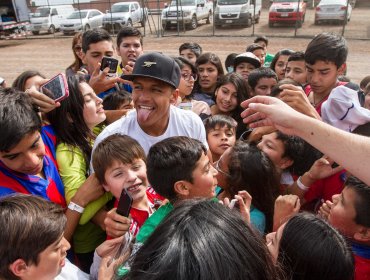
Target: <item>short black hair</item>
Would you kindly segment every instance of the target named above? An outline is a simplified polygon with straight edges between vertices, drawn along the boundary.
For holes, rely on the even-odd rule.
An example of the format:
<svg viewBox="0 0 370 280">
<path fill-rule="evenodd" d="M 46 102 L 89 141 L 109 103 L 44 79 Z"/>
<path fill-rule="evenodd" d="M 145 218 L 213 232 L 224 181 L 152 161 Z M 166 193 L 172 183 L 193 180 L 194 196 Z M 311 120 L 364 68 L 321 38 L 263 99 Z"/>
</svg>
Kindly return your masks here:
<svg viewBox="0 0 370 280">
<path fill-rule="evenodd" d="M 201 46 L 197 43 L 193 42 L 188 42 L 181 44 L 179 48 L 179 53 L 182 53 L 180 52 L 186 49 L 189 49 L 194 53 L 197 58 L 202 54 L 202 50 Z"/>
<path fill-rule="evenodd" d="M 347 188 L 351 188 L 357 195 L 356 194 L 355 204 L 354 204 L 356 212 L 355 220 L 356 224 L 362 225 L 366 227 L 370 227 L 370 186 L 367 185 L 356 177 L 354 176 L 350 176 L 346 181 L 345 185 Z"/>
<path fill-rule="evenodd" d="M 265 42 L 266 46 L 268 46 L 268 42 L 269 42 L 266 36 L 262 35 L 263 36 L 257 36 L 255 40 L 254 39 L 254 43 L 256 43 L 260 41 L 261 41 Z"/>
<path fill-rule="evenodd" d="M 261 67 L 251 71 L 248 77 L 248 81 L 249 87 L 253 90 L 254 90 L 259 80 L 263 78 L 274 78 L 277 82 L 278 80 L 278 78 L 276 73 L 270 68 L 265 67 Z"/>
<path fill-rule="evenodd" d="M 25 93 L 13 88 L 0 88 L 0 129 L 1 133 L 0 142 L 0 151 L 8 151 L 14 147 L 27 135 L 36 131 L 41 131 L 41 120 L 32 103 L 31 97 Z"/>
<path fill-rule="evenodd" d="M 85 54 L 89 49 L 90 45 L 90 44 L 99 43 L 97 42 L 106 41 L 113 42 L 111 35 L 105 30 L 101 28 L 98 28 L 94 29 L 88 30 L 83 33 L 82 40 L 82 49 Z"/>
<path fill-rule="evenodd" d="M 338 68 L 346 62 L 348 53 L 348 48 L 347 43 L 344 37 L 333 33 L 321 33 L 316 35 L 308 45 L 305 52 L 305 60 L 307 64 L 314 65 L 318 61 L 333 62 Z"/>
<path fill-rule="evenodd" d="M 28 79 L 33 78 L 31 77 L 39 76 L 43 78 L 45 78 L 45 76 L 36 70 L 27 70 L 23 72 L 13 81 L 12 87 L 16 89 L 21 91 L 25 91 L 26 90 L 25 85 Z"/>
<path fill-rule="evenodd" d="M 293 61 L 305 61 L 305 53 L 301 51 L 298 51 L 293 53 L 289 56 L 288 61 L 288 62 Z"/>
<path fill-rule="evenodd" d="M 131 103 L 132 99 L 131 93 L 130 93 L 125 90 L 119 90 L 105 96 L 103 100 L 103 106 L 104 110 L 117 110 L 123 103 L 127 102 Z"/>
<path fill-rule="evenodd" d="M 284 55 L 289 56 L 294 53 L 294 51 L 289 49 L 283 49 L 279 51 L 275 54 L 275 55 L 272 61 L 271 60 L 270 68 L 274 71 L 275 71 L 275 67 L 278 60 L 281 55 Z"/>
<path fill-rule="evenodd" d="M 142 47 L 143 45 L 143 36 L 139 29 L 129 26 L 125 26 L 118 32 L 116 40 L 117 42 L 117 46 L 119 47 L 123 39 L 127 37 L 137 37 L 140 39 L 140 43 Z"/>
<path fill-rule="evenodd" d="M 174 187 L 175 183 L 182 180 L 192 183 L 193 181 L 193 171 L 195 170 L 198 160 L 201 158 L 202 154 L 206 154 L 207 150 L 205 146 L 198 140 L 183 136 L 177 136 L 165 139 L 153 145 L 150 149 L 147 158 L 147 176 L 150 183 L 156 192 L 171 201 L 175 201 L 177 197 Z"/>
<path fill-rule="evenodd" d="M 295 136 L 287 135 L 279 131 L 276 131 L 276 139 L 280 140 L 283 142 L 285 149 L 284 153 L 282 156 L 283 158 L 286 157 L 292 160 L 293 164 L 286 169 L 294 174 L 296 174 L 295 167 L 295 163 L 305 160 L 303 156 L 304 150 L 304 141 L 301 137 Z"/>
<path fill-rule="evenodd" d="M 265 48 L 260 45 L 256 43 L 252 44 L 248 46 L 247 45 L 246 52 L 251 52 L 253 53 L 254 51 L 259 49 L 264 50 L 264 49 Z"/>
<path fill-rule="evenodd" d="M 239 54 L 235 53 L 230 53 L 226 58 L 224 64 L 225 64 L 225 68 L 227 71 L 228 73 L 228 68 L 230 67 L 234 68 L 234 63 L 235 57 Z"/>
</svg>

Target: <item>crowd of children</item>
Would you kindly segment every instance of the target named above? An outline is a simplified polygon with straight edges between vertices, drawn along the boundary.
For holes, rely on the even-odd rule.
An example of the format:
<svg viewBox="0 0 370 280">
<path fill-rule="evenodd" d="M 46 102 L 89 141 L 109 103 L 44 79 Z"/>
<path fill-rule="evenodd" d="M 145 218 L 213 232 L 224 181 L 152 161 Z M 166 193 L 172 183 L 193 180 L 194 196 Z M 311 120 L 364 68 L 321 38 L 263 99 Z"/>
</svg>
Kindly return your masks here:
<svg viewBox="0 0 370 280">
<path fill-rule="evenodd" d="M 246 53 L 229 55 L 224 63 L 213 52 L 205 52 L 198 43 L 188 42 L 179 46 L 179 57 L 170 57 L 163 53 L 144 51 L 142 33 L 134 27 L 125 27 L 118 31 L 116 45 L 110 34 L 102 29 L 92 29 L 75 35 L 71 43 L 75 61 L 65 70 L 69 94 L 65 100 L 57 101 L 42 93 L 41 86 L 49 80 L 35 69 L 23 72 L 10 85 L 0 78 L 0 222 L 0 279 L 225 279 L 306 279 L 361 280 L 370 279 L 370 176 L 366 164 L 370 154 L 369 132 L 370 114 L 370 76 L 365 76 L 360 85 L 346 81 L 348 47 L 345 38 L 331 33 L 322 33 L 315 36 L 304 50 L 283 49 L 274 55 L 267 53 L 268 39 L 262 35 L 246 46 Z M 112 57 L 116 52 L 121 59 L 116 74 L 109 73 L 109 67 L 100 70 L 103 57 Z M 122 197 L 129 197 L 127 217 L 121 211 Z"/>
</svg>

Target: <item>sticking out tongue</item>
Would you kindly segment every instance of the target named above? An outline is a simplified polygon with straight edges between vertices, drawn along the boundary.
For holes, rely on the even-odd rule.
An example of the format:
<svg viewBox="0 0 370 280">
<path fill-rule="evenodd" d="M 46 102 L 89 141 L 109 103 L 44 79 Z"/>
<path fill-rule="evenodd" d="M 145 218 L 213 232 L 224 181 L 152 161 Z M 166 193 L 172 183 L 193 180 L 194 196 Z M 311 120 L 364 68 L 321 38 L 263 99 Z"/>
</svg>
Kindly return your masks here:
<svg viewBox="0 0 370 280">
<path fill-rule="evenodd" d="M 137 111 L 137 117 L 139 122 L 143 122 L 147 121 L 147 120 L 149 116 L 152 111 L 153 110 L 141 108 L 138 108 Z"/>
</svg>

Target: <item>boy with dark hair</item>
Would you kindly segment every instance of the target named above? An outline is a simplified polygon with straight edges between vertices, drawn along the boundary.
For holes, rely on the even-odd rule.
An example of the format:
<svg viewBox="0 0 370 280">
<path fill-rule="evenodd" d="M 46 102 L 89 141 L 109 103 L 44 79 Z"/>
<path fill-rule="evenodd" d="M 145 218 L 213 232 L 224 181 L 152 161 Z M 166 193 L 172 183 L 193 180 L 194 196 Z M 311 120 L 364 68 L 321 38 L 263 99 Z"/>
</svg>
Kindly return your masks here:
<svg viewBox="0 0 370 280">
<path fill-rule="evenodd" d="M 265 53 L 265 58 L 263 66 L 266 67 L 270 67 L 270 65 L 274 57 L 274 55 L 267 53 L 267 49 L 269 41 L 268 40 L 266 36 L 262 35 L 263 36 L 257 36 L 255 40 L 254 41 L 255 44 L 258 44 L 264 47 Z"/>
<path fill-rule="evenodd" d="M 305 62 L 305 56 L 304 52 L 297 51 L 299 52 L 295 52 L 289 56 L 285 72 L 285 78 L 289 78 L 299 83 L 300 85 L 305 86 L 307 83 L 307 70 Z"/>
<path fill-rule="evenodd" d="M 272 69 L 264 67 L 262 67 L 251 71 L 251 72 L 248 77 L 248 83 L 250 87 L 252 96 L 261 95 L 270 95 L 272 89 L 277 83 L 278 79 L 276 74 Z"/>
<path fill-rule="evenodd" d="M 143 52 L 143 36 L 141 32 L 136 28 L 130 26 L 126 26 L 121 29 L 117 35 L 117 53 L 121 58 L 121 62 L 117 68 L 117 74 L 119 77 L 123 74 L 131 74 L 134 64 L 137 59 Z M 132 87 L 128 84 L 123 84 L 123 88 L 128 92 L 132 92 Z"/>
<path fill-rule="evenodd" d="M 200 45 L 196 43 L 192 42 L 187 42 L 180 45 L 179 50 L 179 55 L 186 58 L 187 58 L 194 66 L 197 59 L 202 53 L 202 49 Z"/>
<path fill-rule="evenodd" d="M 54 279 L 58 280 L 89 279 L 88 275 L 79 270 L 66 259 L 67 251 L 70 247 L 69 243 L 63 236 L 64 229 L 66 225 L 66 218 L 62 207 L 37 196 L 31 196 L 20 194 L 0 198 L 0 222 L 1 226 L 0 237 L 0 279 L 16 280 L 17 279 L 33 279 L 44 280 Z"/>
<path fill-rule="evenodd" d="M 346 84 L 338 81 L 338 76 L 342 74 L 346 67 L 346 61 L 348 53 L 348 48 L 346 40 L 341 36 L 331 33 L 320 33 L 314 37 L 312 41 L 308 45 L 305 52 L 305 57 L 307 72 L 307 79 L 309 86 L 309 93 L 308 98 L 319 114 L 321 115 L 321 106 L 324 101 L 326 101 L 332 89 L 340 85 Z"/>
<path fill-rule="evenodd" d="M 320 209 L 319 212 L 324 218 L 327 218 L 329 223 L 346 237 L 347 237 L 352 247 L 355 259 L 355 280 L 364 280 L 370 278 L 370 193 L 370 187 L 352 175 L 347 180 L 344 188 L 341 194 L 334 195 L 332 199 L 334 202 L 326 201 Z"/>
<path fill-rule="evenodd" d="M 248 46 L 247 45 L 246 52 L 250 52 L 254 54 L 260 59 L 261 65 L 264 65 L 265 55 L 266 57 L 266 51 L 264 47 L 256 43 L 255 43 Z"/>
</svg>

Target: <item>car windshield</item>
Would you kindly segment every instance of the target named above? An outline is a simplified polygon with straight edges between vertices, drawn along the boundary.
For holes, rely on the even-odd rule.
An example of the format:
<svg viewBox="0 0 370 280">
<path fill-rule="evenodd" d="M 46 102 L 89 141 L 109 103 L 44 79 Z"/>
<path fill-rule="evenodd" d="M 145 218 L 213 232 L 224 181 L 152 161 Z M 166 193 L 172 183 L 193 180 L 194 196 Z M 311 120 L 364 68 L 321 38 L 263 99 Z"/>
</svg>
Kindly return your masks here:
<svg viewBox="0 0 370 280">
<path fill-rule="evenodd" d="M 334 4 L 341 5 L 345 5 L 347 4 L 345 0 L 341 1 L 342 0 L 321 0 L 319 4 Z"/>
<path fill-rule="evenodd" d="M 129 5 L 116 5 L 112 6 L 112 13 L 127 12 L 129 12 Z"/>
<path fill-rule="evenodd" d="M 218 3 L 220 5 L 234 5 L 243 4 L 247 3 L 247 0 L 219 0 Z"/>
<path fill-rule="evenodd" d="M 175 0 L 171 2 L 171 6 L 178 6 L 176 5 L 183 6 L 191 6 L 195 5 L 195 1 L 193 0 L 181 0 L 175 1 Z"/>
<path fill-rule="evenodd" d="M 50 12 L 50 8 L 37 8 L 35 12 L 35 13 L 31 16 L 35 18 L 40 17 L 45 17 L 49 16 Z"/>
<path fill-rule="evenodd" d="M 272 2 L 277 3 L 285 3 L 283 2 L 287 3 L 286 2 L 290 3 L 294 3 L 303 2 L 303 0 L 275 0 Z"/>
<path fill-rule="evenodd" d="M 87 14 L 87 12 L 81 12 L 78 11 L 74 12 L 66 18 L 69 19 L 75 19 L 86 18 Z"/>
</svg>

